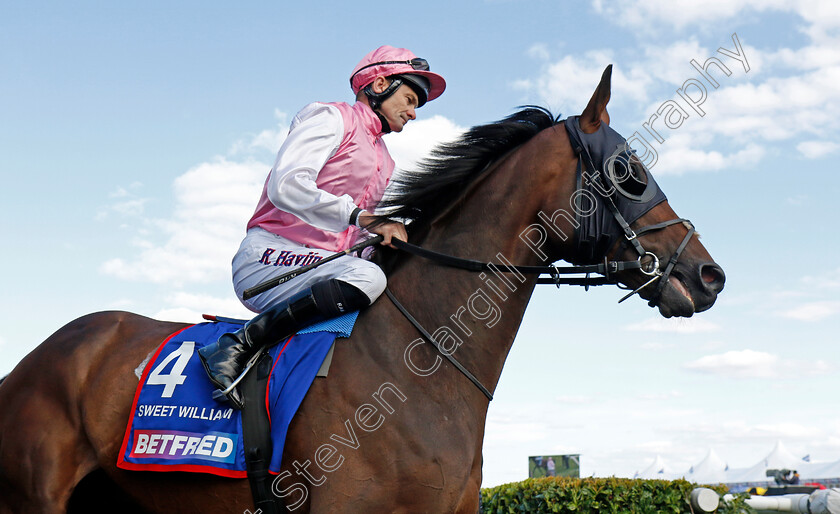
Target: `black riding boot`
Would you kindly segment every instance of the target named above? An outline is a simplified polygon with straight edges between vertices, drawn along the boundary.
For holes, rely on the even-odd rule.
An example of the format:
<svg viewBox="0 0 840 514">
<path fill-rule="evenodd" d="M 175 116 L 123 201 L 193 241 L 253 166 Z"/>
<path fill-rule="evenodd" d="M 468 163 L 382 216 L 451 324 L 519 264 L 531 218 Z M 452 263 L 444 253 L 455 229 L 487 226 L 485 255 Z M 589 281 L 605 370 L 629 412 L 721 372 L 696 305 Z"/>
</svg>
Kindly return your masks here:
<svg viewBox="0 0 840 514">
<path fill-rule="evenodd" d="M 272 307 L 256 316 L 236 332 L 223 334 L 216 343 L 201 348 L 198 352 L 205 369 L 212 382 L 222 390 L 228 389 L 244 370 L 248 361 L 261 349 L 275 344 L 309 325 L 367 306 L 370 302 L 366 295 L 356 287 L 335 279 L 331 279 L 317 284 Z M 227 397 L 236 408 L 241 409 L 244 405 L 244 400 L 235 388 L 228 393 Z"/>
</svg>

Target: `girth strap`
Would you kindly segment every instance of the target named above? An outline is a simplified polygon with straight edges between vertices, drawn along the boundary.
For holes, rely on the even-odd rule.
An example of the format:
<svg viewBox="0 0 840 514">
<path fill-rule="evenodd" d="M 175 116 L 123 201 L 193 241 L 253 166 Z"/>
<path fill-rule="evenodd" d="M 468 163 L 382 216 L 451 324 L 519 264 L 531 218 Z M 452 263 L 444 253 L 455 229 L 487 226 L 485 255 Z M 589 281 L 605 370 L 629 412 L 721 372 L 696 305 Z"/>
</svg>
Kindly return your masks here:
<svg viewBox="0 0 840 514">
<path fill-rule="evenodd" d="M 245 406 L 242 412 L 243 442 L 248 476 L 256 510 L 265 514 L 274 514 L 287 513 L 288 511 L 279 498 L 272 494 L 269 468 L 272 452 L 272 445 L 269 422 L 266 410 L 266 385 L 271 371 L 272 359 L 265 353 L 258 359 L 254 372 L 247 374 L 240 386 L 240 390 L 245 400 Z"/>
<path fill-rule="evenodd" d="M 492 393 L 473 375 L 450 354 L 443 350 L 439 343 L 433 337 L 429 332 L 425 330 L 422 326 L 405 308 L 396 298 L 387 286 L 385 292 L 388 297 L 413 326 L 422 334 L 425 339 L 429 342 L 454 366 L 462 373 L 492 402 L 493 397 Z"/>
</svg>

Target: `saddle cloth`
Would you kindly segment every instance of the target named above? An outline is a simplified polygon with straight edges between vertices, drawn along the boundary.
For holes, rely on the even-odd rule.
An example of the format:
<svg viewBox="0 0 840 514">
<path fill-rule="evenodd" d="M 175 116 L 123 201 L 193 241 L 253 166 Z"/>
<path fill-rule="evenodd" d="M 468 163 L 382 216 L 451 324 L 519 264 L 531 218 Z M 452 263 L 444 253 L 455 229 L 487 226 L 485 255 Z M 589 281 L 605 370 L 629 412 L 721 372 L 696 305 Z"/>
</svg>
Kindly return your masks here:
<svg viewBox="0 0 840 514">
<path fill-rule="evenodd" d="M 243 444 L 241 412 L 211 398 L 215 388 L 206 375 L 197 353 L 198 349 L 217 340 L 222 334 L 240 329 L 241 324 L 218 322 L 193 325 L 173 334 L 162 343 L 143 370 L 136 392 L 117 463 L 118 467 L 129 470 L 202 472 L 226 477 L 245 478 L 247 474 Z M 354 312 L 311 326 L 268 350 L 273 363 L 267 387 L 265 408 L 268 414 L 273 447 L 270 471 L 279 474 L 286 434 L 290 423 L 332 346 L 336 337 L 349 337 L 358 314 Z"/>
</svg>

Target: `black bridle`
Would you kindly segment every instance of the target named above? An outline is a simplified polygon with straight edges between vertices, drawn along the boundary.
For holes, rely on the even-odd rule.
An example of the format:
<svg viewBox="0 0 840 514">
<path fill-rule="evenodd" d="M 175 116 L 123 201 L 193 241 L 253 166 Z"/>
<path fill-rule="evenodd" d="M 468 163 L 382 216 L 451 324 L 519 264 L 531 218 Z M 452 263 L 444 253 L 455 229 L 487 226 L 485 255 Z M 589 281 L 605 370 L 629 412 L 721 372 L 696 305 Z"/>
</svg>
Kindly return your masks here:
<svg viewBox="0 0 840 514">
<path fill-rule="evenodd" d="M 626 228 L 626 238 L 634 247 L 640 256 L 636 261 L 607 261 L 593 265 L 577 265 L 561 267 L 553 266 L 519 266 L 507 264 L 496 264 L 461 258 L 433 251 L 393 238 L 392 243 L 400 250 L 452 267 L 474 272 L 494 271 L 512 273 L 547 275 L 550 277 L 538 277 L 537 284 L 571 285 L 592 286 L 612 284 L 620 285 L 611 275 L 620 271 L 638 269 L 651 278 L 641 286 L 619 299 L 620 303 L 656 281 L 661 281 L 648 305 L 654 306 L 660 296 L 668 277 L 694 232 L 694 227 L 686 220 L 680 218 L 648 226 L 634 232 L 619 214 L 616 210 L 617 221 Z M 656 255 L 646 251 L 638 240 L 639 236 L 677 223 L 685 223 L 690 230 L 667 263 L 664 271 L 660 270 L 660 261 Z M 427 342 L 431 343 L 443 357 L 464 375 L 492 402 L 493 394 L 470 372 L 451 355 L 410 313 L 386 286 L 385 293 L 407 320 L 414 326 Z M 649 254 L 652 258 L 651 266 L 642 266 L 642 259 Z M 585 278 L 560 278 L 565 274 L 585 274 Z M 590 273 L 599 273 L 601 277 L 590 278 Z"/>
<path fill-rule="evenodd" d="M 584 176 L 599 187 L 590 187 L 589 191 L 594 191 L 603 199 L 602 203 L 621 230 L 624 240 L 622 248 L 629 243 L 639 256 L 639 262 L 649 257 L 649 263 L 640 267 L 640 271 L 651 279 L 620 299 L 620 303 L 657 281 L 657 286 L 648 303 L 652 307 L 657 305 L 665 286 L 681 255 L 695 233 L 694 225 L 687 219 L 678 218 L 632 230 L 631 224 L 651 209 L 666 199 L 647 169 L 635 155 L 625 138 L 602 122 L 596 132 L 587 134 L 580 128 L 579 117 L 571 117 L 564 122 L 574 153 L 579 156 L 576 173 L 578 186 L 582 185 Z M 645 249 L 639 240 L 640 236 L 681 223 L 687 228 L 687 233 L 674 251 L 663 269 L 656 254 Z M 628 194 L 622 186 L 622 182 L 644 187 L 644 191 L 637 195 Z M 579 222 L 576 228 L 576 239 L 580 242 L 583 224 Z M 616 169 L 622 165 L 625 172 L 619 177 Z M 635 177 L 631 169 L 640 175 L 644 174 L 644 180 Z M 610 239 L 606 246 L 607 250 L 612 247 L 614 239 Z"/>
<path fill-rule="evenodd" d="M 602 199 L 602 203 L 620 229 L 624 239 L 622 249 L 629 243 L 639 256 L 635 261 L 610 261 L 604 253 L 601 263 L 569 266 L 517 266 L 506 262 L 497 264 L 456 257 L 427 249 L 392 238 L 392 244 L 402 251 L 437 262 L 443 265 L 473 272 L 499 272 L 546 275 L 537 279 L 538 284 L 570 285 L 591 286 L 612 284 L 622 286 L 612 277 L 617 272 L 637 269 L 650 278 L 643 284 L 620 299 L 620 303 L 654 283 L 659 282 L 649 302 L 651 308 L 657 304 L 673 270 L 695 232 L 695 228 L 688 219 L 678 218 L 642 227 L 634 231 L 631 227 L 631 223 L 666 199 L 649 173 L 633 154 L 626 140 L 603 123 L 592 139 L 600 142 L 601 148 L 593 149 L 589 136 L 581 131 L 577 116 L 565 121 L 573 149 L 578 156 L 577 183 L 581 185 L 585 170 L 592 173 L 590 180 L 601 182 L 594 189 Z M 662 269 L 658 255 L 645 249 L 639 237 L 681 223 L 689 230 Z M 615 171 L 607 167 L 622 162 L 640 167 L 646 175 L 645 192 L 636 198 L 621 198 L 618 190 L 624 191 L 617 183 L 611 189 L 604 181 L 605 176 L 615 181 Z M 387 287 L 385 293 L 405 317 L 443 356 L 469 379 L 489 400 L 493 399 L 492 393 L 447 351 L 434 338 L 409 312 Z M 602 165 L 597 167 L 595 159 L 611 149 L 609 143 L 614 143 L 621 140 L 607 159 L 601 159 Z M 626 199 L 644 204 L 622 209 L 615 201 L 626 204 Z M 577 219 L 575 237 L 580 244 L 582 223 Z M 622 210 L 629 211 L 634 219 L 629 222 Z M 561 277 L 569 274 L 584 274 L 586 277 Z M 612 247 L 615 239 L 608 239 L 607 250 Z M 594 272 L 601 277 L 591 277 Z"/>
</svg>

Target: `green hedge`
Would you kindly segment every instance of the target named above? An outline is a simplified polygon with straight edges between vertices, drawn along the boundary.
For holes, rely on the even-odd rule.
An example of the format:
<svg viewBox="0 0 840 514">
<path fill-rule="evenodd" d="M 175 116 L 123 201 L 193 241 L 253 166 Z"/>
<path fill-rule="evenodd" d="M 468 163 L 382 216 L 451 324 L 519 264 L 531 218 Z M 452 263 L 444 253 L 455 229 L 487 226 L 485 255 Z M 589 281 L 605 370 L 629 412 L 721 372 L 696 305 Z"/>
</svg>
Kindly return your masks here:
<svg viewBox="0 0 840 514">
<path fill-rule="evenodd" d="M 691 491 L 698 486 L 685 480 L 666 481 L 662 480 L 640 480 L 616 478 L 578 478 L 546 477 L 481 489 L 482 513 L 488 514 L 549 513 L 691 513 L 689 499 Z M 717 512 L 730 514 L 750 511 L 740 499 L 732 504 L 721 507 Z M 721 494 L 726 493 L 726 486 L 721 485 L 709 487 Z"/>
</svg>

